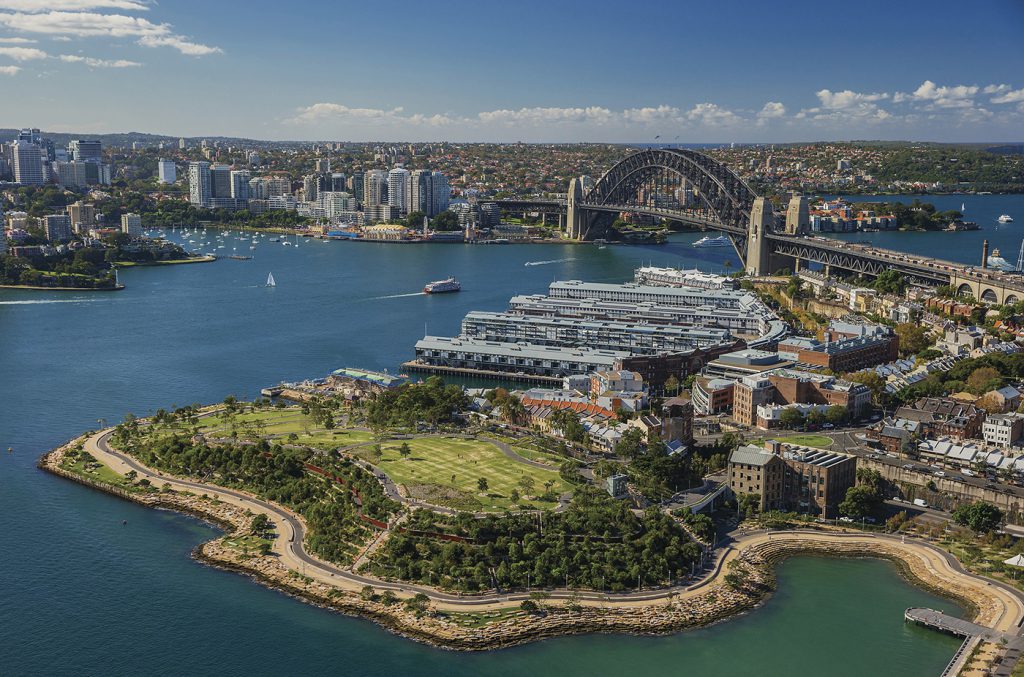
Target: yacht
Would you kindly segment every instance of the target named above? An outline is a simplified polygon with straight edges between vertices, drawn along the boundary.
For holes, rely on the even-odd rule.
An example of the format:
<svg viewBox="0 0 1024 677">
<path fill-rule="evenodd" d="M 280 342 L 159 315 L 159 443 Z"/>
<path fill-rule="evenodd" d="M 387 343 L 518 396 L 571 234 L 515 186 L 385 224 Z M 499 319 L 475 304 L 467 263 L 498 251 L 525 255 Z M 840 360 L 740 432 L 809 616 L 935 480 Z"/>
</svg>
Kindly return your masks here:
<svg viewBox="0 0 1024 677">
<path fill-rule="evenodd" d="M 457 292 L 461 290 L 461 285 L 454 277 L 450 277 L 444 280 L 430 282 L 425 285 L 422 292 L 428 294 Z"/>
<path fill-rule="evenodd" d="M 1013 218 L 1007 214 L 1003 214 L 998 217 L 997 221 L 1000 223 L 1013 223 Z"/>
</svg>

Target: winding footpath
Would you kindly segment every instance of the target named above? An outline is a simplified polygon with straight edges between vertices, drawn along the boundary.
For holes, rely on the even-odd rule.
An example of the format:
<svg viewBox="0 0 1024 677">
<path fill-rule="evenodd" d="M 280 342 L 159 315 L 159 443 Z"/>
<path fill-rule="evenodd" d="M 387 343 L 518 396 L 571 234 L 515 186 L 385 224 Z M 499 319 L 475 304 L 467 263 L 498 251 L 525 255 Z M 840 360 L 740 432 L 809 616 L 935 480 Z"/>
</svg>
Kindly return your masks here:
<svg viewBox="0 0 1024 677">
<path fill-rule="evenodd" d="M 649 606 L 654 602 L 668 600 L 679 602 L 705 594 L 708 586 L 719 581 L 730 564 L 752 549 L 777 548 L 798 550 L 802 545 L 821 546 L 836 544 L 867 553 L 884 548 L 899 551 L 904 557 L 915 558 L 936 580 L 947 581 L 977 594 L 977 599 L 988 598 L 996 607 L 987 623 L 992 629 L 1021 636 L 1024 619 L 1024 593 L 1000 582 L 968 573 L 952 555 L 922 541 L 886 535 L 800 531 L 758 531 L 741 532 L 719 550 L 704 578 L 689 585 L 621 593 L 601 593 L 560 589 L 546 592 L 551 599 L 576 599 L 581 605 L 624 608 Z M 304 547 L 306 525 L 300 516 L 278 505 L 246 492 L 168 475 L 150 468 L 110 445 L 111 428 L 91 435 L 84 441 L 84 449 L 102 463 L 122 475 L 131 471 L 159 487 L 168 484 L 172 489 L 207 495 L 253 513 L 266 515 L 273 523 L 277 534 L 272 550 L 286 567 L 328 585 L 356 592 L 368 585 L 380 590 L 391 590 L 401 597 L 409 597 L 418 593 L 426 594 L 438 609 L 454 611 L 486 611 L 498 609 L 529 598 L 528 592 L 463 596 L 420 585 L 396 583 L 361 575 L 313 556 Z"/>
</svg>

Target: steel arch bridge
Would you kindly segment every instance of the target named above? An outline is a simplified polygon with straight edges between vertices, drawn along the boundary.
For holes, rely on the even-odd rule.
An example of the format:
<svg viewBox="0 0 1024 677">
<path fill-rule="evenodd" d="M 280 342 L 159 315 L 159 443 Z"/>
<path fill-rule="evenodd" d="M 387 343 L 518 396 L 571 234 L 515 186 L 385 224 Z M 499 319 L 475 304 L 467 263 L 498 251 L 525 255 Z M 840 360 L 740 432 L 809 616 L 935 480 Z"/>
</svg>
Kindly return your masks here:
<svg viewBox="0 0 1024 677">
<path fill-rule="evenodd" d="M 745 254 L 745 245 L 752 206 L 757 196 L 741 178 L 725 165 L 700 152 L 683 149 L 650 149 L 634 153 L 613 166 L 587 191 L 575 194 L 570 190 L 569 202 L 582 212 L 577 236 L 583 239 L 599 237 L 610 223 L 608 218 L 594 218 L 595 213 L 633 212 L 680 221 L 725 232 L 732 238 L 742 258 Z M 700 207 L 686 208 L 673 198 L 673 189 L 685 184 L 691 185 Z"/>
</svg>

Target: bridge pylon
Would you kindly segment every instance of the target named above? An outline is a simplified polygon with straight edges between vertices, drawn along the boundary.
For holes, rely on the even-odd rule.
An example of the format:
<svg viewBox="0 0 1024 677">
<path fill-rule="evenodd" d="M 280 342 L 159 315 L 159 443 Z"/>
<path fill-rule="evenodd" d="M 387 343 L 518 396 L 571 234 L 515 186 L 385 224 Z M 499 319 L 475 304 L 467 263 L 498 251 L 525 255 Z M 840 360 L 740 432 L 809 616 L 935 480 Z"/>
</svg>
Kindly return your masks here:
<svg viewBox="0 0 1024 677">
<path fill-rule="evenodd" d="M 565 225 L 567 236 L 572 239 L 580 239 L 582 231 L 582 222 L 583 218 L 582 211 L 579 205 L 583 200 L 583 184 L 579 177 L 573 177 L 570 181 L 567 199 L 567 209 Z"/>
<path fill-rule="evenodd" d="M 770 249 L 766 236 L 774 225 L 775 218 L 771 201 L 764 197 L 756 197 L 751 208 L 747 244 L 747 258 L 745 264 L 747 273 L 756 276 L 770 274 Z"/>
</svg>

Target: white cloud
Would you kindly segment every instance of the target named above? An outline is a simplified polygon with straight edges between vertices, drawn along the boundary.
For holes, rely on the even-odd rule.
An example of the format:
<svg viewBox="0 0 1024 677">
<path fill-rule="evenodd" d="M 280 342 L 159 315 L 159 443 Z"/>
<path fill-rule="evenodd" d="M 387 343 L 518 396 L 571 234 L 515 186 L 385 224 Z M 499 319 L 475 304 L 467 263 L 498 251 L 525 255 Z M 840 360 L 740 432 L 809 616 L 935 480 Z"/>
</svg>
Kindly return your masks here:
<svg viewBox="0 0 1024 677">
<path fill-rule="evenodd" d="M 183 54 L 191 56 L 203 56 L 223 52 L 222 48 L 192 42 L 183 36 L 177 35 L 160 36 L 146 35 L 139 39 L 138 44 L 149 47 L 169 46 L 174 48 Z"/>
<path fill-rule="evenodd" d="M 0 39 L 0 44 L 33 44 L 37 42 L 36 40 L 18 37 L 4 37 Z"/>
<path fill-rule="evenodd" d="M 732 125 L 741 122 L 742 118 L 737 114 L 714 103 L 705 102 L 696 105 L 691 109 L 685 113 L 685 118 L 692 122 L 711 127 Z"/>
<path fill-rule="evenodd" d="M 72 63 L 83 63 L 91 67 L 102 68 L 116 68 L 137 67 L 143 64 L 125 59 L 109 60 L 73 55 L 59 55 L 61 61 Z"/>
<path fill-rule="evenodd" d="M 0 75 L 7 75 L 12 76 L 18 73 L 22 69 L 17 66 L 0 66 Z"/>
<path fill-rule="evenodd" d="M 404 110 L 400 107 L 389 110 L 370 108 L 352 108 L 341 104 L 331 103 L 317 103 L 307 107 L 299 108 L 296 115 L 285 121 L 290 124 L 306 124 L 332 120 L 385 121 L 393 121 L 402 119 L 400 113 Z"/>
<path fill-rule="evenodd" d="M 170 46 L 184 54 L 198 56 L 222 52 L 220 48 L 192 42 L 183 36 L 174 34 L 170 25 L 165 23 L 155 23 L 143 18 L 124 15 L 88 12 L 48 11 L 39 13 L 16 12 L 12 13 L 0 12 L 0 24 L 15 31 L 63 37 L 94 37 L 101 36 L 121 38 L 136 38 L 139 44 L 148 47 Z"/>
<path fill-rule="evenodd" d="M 997 104 L 1024 102 L 1024 88 L 1016 90 L 1011 90 L 992 98 L 990 102 Z"/>
<path fill-rule="evenodd" d="M 73 11 L 80 11 L 90 9 L 112 9 L 145 11 L 149 9 L 149 5 L 139 0 L 0 0 L 0 9 L 16 11 L 33 12 L 39 12 L 56 10 Z"/>
<path fill-rule="evenodd" d="M 604 107 L 593 106 L 589 107 L 535 107 L 523 108 L 516 110 L 502 109 L 477 113 L 477 118 L 483 123 L 496 123 L 508 125 L 525 124 L 570 123 L 580 123 L 585 122 L 602 124 L 612 119 L 612 111 Z"/>
<path fill-rule="evenodd" d="M 47 58 L 47 53 L 42 50 L 36 48 L 22 47 L 0 47 L 0 56 L 7 57 L 17 61 L 23 61 L 41 59 Z"/>
<path fill-rule="evenodd" d="M 939 86 L 927 79 L 913 92 L 909 94 L 903 94 L 899 97 L 899 101 L 909 101 L 928 102 L 937 107 L 946 108 L 969 108 L 973 106 L 973 98 L 982 89 L 975 85 Z M 998 89 L 999 86 L 990 86 Z"/>
<path fill-rule="evenodd" d="M 623 111 L 623 118 L 628 122 L 647 124 L 666 122 L 676 123 L 682 121 L 682 114 L 679 108 L 666 105 L 660 105 L 656 107 L 648 107 L 627 109 Z"/>
<path fill-rule="evenodd" d="M 888 93 L 863 93 L 846 90 L 834 92 L 828 89 L 822 89 L 815 93 L 823 108 L 833 110 L 864 110 L 867 103 L 873 106 L 873 102 L 890 98 Z"/>
<path fill-rule="evenodd" d="M 765 103 L 761 110 L 757 114 L 758 119 L 761 120 L 785 117 L 787 110 L 784 104 L 780 102 L 772 102 L 770 101 Z"/>
</svg>

